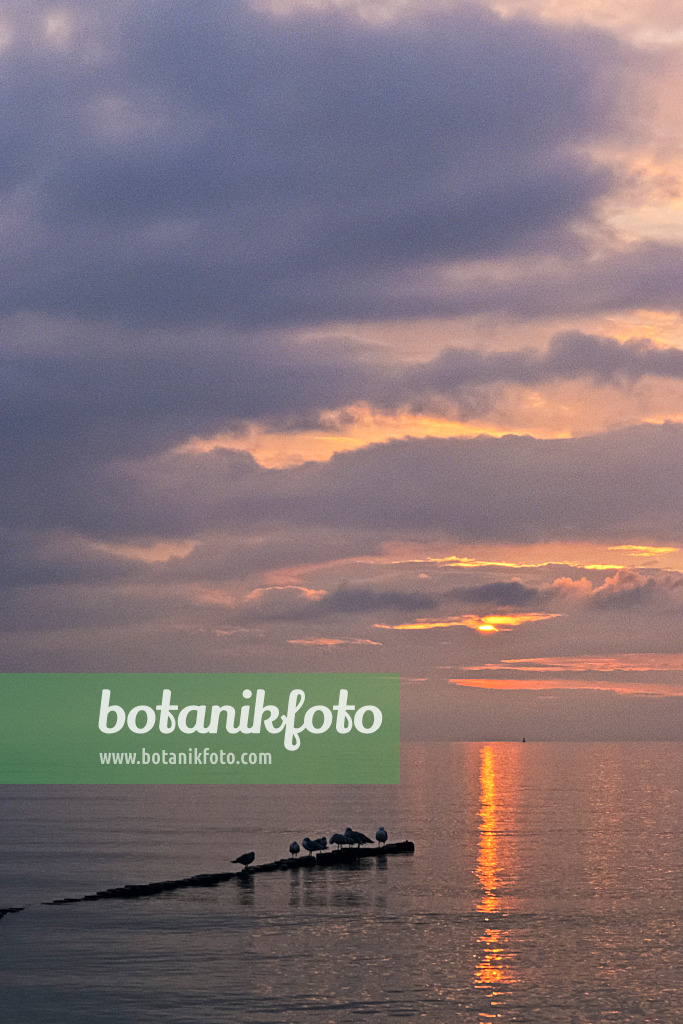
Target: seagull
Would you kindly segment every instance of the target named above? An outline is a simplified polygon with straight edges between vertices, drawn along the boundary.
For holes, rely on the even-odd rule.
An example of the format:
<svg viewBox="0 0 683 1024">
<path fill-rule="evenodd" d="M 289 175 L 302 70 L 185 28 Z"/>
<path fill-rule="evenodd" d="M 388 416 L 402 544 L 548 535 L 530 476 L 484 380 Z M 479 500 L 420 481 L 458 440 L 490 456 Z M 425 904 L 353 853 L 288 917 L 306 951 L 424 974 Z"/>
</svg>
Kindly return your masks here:
<svg viewBox="0 0 683 1024">
<path fill-rule="evenodd" d="M 345 829 L 345 836 L 354 844 L 358 846 L 368 844 L 372 842 L 372 840 L 361 832 L 357 832 L 348 827 Z"/>
<path fill-rule="evenodd" d="M 338 833 L 334 833 L 330 838 L 330 843 L 335 845 L 339 848 L 344 845 L 353 845 L 353 841 L 349 839 L 346 835 Z"/>
<path fill-rule="evenodd" d="M 290 856 L 294 857 L 298 855 L 300 851 L 300 847 L 297 841 L 293 841 L 289 847 Z"/>
<path fill-rule="evenodd" d="M 308 853 L 316 853 L 320 850 L 325 850 L 328 844 L 328 842 L 325 836 L 320 839 L 310 839 L 306 836 L 302 843 L 304 850 Z"/>
<path fill-rule="evenodd" d="M 376 833 L 376 839 L 378 844 L 382 845 L 386 843 L 388 838 L 388 834 L 386 830 L 383 826 L 380 826 Z"/>
<path fill-rule="evenodd" d="M 243 865 L 243 870 L 246 871 L 248 867 L 248 865 L 252 863 L 255 858 L 255 852 L 250 852 L 241 855 L 233 860 L 232 863 L 238 863 Z"/>
</svg>

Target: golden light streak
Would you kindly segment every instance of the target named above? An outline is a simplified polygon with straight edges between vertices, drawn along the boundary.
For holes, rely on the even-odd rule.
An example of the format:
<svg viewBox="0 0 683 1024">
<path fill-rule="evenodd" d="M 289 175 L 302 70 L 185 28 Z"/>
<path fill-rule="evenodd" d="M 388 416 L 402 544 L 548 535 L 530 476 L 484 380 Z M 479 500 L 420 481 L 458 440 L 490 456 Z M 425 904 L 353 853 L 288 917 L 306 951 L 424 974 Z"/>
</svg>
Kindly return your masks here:
<svg viewBox="0 0 683 1024">
<path fill-rule="evenodd" d="M 617 571 L 624 568 L 636 569 L 631 552 L 637 547 L 641 548 L 644 561 L 656 556 L 658 560 L 657 568 L 678 571 L 683 570 L 683 551 L 671 545 L 668 550 L 654 556 L 649 553 L 655 548 L 646 543 L 644 538 L 641 544 L 632 543 L 623 553 L 624 559 L 620 563 L 613 561 L 617 546 L 597 545 L 588 543 L 560 542 L 549 544 L 545 542 L 528 545 L 471 545 L 461 547 L 458 553 L 440 552 L 434 549 L 414 555 L 407 551 L 398 551 L 393 564 L 423 564 L 428 568 L 432 566 L 441 569 L 497 568 L 518 570 L 547 569 L 555 566 L 590 571 Z"/>
<path fill-rule="evenodd" d="M 483 420 L 473 420 L 465 423 L 452 419 L 405 412 L 383 413 L 362 403 L 323 414 L 320 426 L 313 430 L 293 431 L 271 431 L 253 424 L 246 433 L 220 433 L 208 438 L 195 437 L 173 450 L 177 454 L 203 454 L 222 448 L 247 452 L 264 468 L 286 468 L 302 464 L 308 461 L 328 461 L 335 453 L 356 450 L 374 443 L 385 442 L 393 439 L 434 437 L 445 438 L 487 436 L 502 437 L 509 429 Z M 556 437 L 554 429 L 548 436 Z"/>
<path fill-rule="evenodd" d="M 515 562 L 492 561 L 482 560 L 465 556 L 450 555 L 439 557 L 429 557 L 422 559 L 411 559 L 406 561 L 433 563 L 445 566 L 449 566 L 470 568 L 489 567 L 512 568 L 531 568 L 544 567 L 546 563 L 539 565 L 525 566 Z M 401 564 L 397 562 L 394 564 Z"/>
<path fill-rule="evenodd" d="M 496 910 L 497 904 L 496 890 L 498 883 L 497 831 L 495 789 L 494 756 L 492 748 L 486 745 L 481 752 L 480 779 L 480 834 L 477 867 L 477 876 L 484 893 L 477 909 L 483 912 L 492 912 Z"/>
<path fill-rule="evenodd" d="M 426 620 L 422 619 L 409 623 L 393 624 L 383 624 L 375 623 L 375 628 L 398 630 L 421 630 L 461 626 L 483 632 L 492 632 L 507 631 L 524 624 L 560 617 L 561 613 L 520 613 L 516 614 L 500 615 L 494 614 L 482 616 L 472 614 L 450 617 L 441 621 Z"/>
<path fill-rule="evenodd" d="M 681 549 L 677 547 L 656 547 L 645 545 L 626 544 L 613 546 L 607 550 L 614 551 L 622 551 L 630 555 L 649 557 L 653 557 L 664 554 L 674 553 L 678 553 Z"/>
<path fill-rule="evenodd" d="M 575 566 L 578 568 L 583 568 L 587 570 L 598 571 L 612 571 L 626 568 L 626 566 L 607 563 L 593 563 L 589 564 L 586 564 L 582 566 Z"/>
<path fill-rule="evenodd" d="M 526 679 L 522 678 L 506 679 L 482 678 L 450 678 L 449 683 L 468 688 L 508 691 L 513 690 L 539 691 L 559 689 L 568 690 L 587 689 L 613 692 L 624 695 L 641 696 L 683 696 L 683 687 L 675 687 L 659 682 L 630 684 L 597 682 L 592 680 L 562 679 Z"/>
<path fill-rule="evenodd" d="M 502 908 L 499 892 L 502 880 L 502 859 L 499 844 L 500 828 L 496 790 L 495 752 L 488 744 L 481 750 L 480 777 L 479 843 L 477 865 L 477 877 L 483 893 L 476 908 L 483 916 L 500 912 Z M 513 966 L 514 953 L 507 947 L 508 933 L 501 928 L 487 926 L 478 941 L 482 948 L 482 957 L 475 966 L 474 982 L 477 987 L 495 988 L 502 984 L 510 984 L 517 981 Z"/>
</svg>

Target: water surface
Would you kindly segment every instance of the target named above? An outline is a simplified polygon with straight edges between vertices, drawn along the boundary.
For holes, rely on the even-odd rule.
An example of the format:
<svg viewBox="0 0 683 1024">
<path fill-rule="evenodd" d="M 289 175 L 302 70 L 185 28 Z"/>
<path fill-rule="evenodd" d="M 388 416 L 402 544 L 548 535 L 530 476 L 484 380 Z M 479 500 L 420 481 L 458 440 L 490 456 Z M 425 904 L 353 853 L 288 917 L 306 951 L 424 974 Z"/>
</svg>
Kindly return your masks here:
<svg viewBox="0 0 683 1024">
<path fill-rule="evenodd" d="M 26 910 L 0 920 L 3 1019 L 12 1024 L 48 1024 L 282 1022 L 341 1024 L 367 1019 L 445 1022 L 530 1021 L 588 1024 L 605 1021 L 673 1024 L 679 1014 L 681 745 L 662 743 L 554 744 L 405 744 L 401 785 L 376 787 L 180 787 L 2 787 L 1 906 L 24 905 Z M 147 899 L 44 906 L 42 902 L 113 886 L 228 869 L 231 858 L 253 848 L 259 862 L 285 856 L 291 839 L 342 831 L 348 825 L 372 835 L 383 824 L 392 840 L 413 839 L 415 855 L 363 861 L 359 865 L 248 877 L 209 889 L 186 889 Z"/>
</svg>

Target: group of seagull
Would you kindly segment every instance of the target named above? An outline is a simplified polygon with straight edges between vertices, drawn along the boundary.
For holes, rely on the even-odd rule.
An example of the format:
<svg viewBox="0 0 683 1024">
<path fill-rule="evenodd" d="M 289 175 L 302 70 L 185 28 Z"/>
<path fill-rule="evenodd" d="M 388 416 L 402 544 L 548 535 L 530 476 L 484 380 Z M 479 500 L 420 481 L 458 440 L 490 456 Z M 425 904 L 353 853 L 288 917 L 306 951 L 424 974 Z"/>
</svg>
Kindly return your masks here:
<svg viewBox="0 0 683 1024">
<path fill-rule="evenodd" d="M 363 833 L 347 827 L 344 833 L 334 833 L 330 838 L 329 843 L 339 849 L 343 846 L 360 846 L 372 843 L 371 839 Z M 328 843 L 327 836 L 316 839 L 304 838 L 302 842 L 303 849 L 310 855 L 328 849 Z M 385 844 L 388 837 L 386 829 L 382 825 L 377 829 L 375 838 L 379 845 Z M 290 856 L 295 857 L 299 854 L 301 847 L 297 841 L 293 841 L 289 847 Z"/>
<path fill-rule="evenodd" d="M 372 843 L 371 839 L 363 833 L 347 827 L 344 833 L 334 833 L 328 841 L 339 849 L 343 846 L 360 846 Z M 329 849 L 327 837 L 321 837 L 313 840 L 306 836 L 302 841 L 303 849 L 310 855 Z M 245 872 L 256 857 L 253 851 L 241 855 L 233 860 L 232 863 L 241 864 Z M 385 827 L 381 826 L 377 829 L 375 839 L 381 847 L 387 842 L 388 834 Z M 301 847 L 297 841 L 293 841 L 289 847 L 290 856 L 295 857 L 300 853 Z"/>
</svg>

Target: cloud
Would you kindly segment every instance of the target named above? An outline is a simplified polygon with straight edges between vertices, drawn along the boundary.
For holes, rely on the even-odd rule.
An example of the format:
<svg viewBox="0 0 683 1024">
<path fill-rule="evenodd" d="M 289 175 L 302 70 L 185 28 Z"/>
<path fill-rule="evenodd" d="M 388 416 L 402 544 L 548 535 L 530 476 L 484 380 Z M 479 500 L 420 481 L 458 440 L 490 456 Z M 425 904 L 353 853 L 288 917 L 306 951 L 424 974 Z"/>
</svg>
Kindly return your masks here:
<svg viewBox="0 0 683 1024">
<path fill-rule="evenodd" d="M 547 657 L 523 659 L 503 659 L 500 663 L 475 666 L 470 666 L 470 671 L 488 671 L 493 670 L 506 672 L 515 671 L 525 673 L 532 672 L 553 672 L 560 671 L 583 672 L 649 672 L 654 671 L 679 672 L 683 671 L 683 654 L 659 653 L 639 653 L 618 655 L 559 657 Z"/>
<path fill-rule="evenodd" d="M 449 591 L 448 596 L 459 599 L 464 602 L 469 602 L 493 605 L 497 607 L 520 607 L 545 601 L 544 594 L 538 588 L 526 586 L 517 580 L 486 583 L 475 587 L 459 588 Z"/>
<path fill-rule="evenodd" d="M 451 679 L 451 683 L 471 688 L 499 691 L 537 691 L 552 690 L 579 691 L 583 689 L 597 691 L 603 690 L 614 693 L 650 696 L 654 695 L 671 696 L 683 696 L 683 691 L 677 681 L 668 684 L 656 681 L 616 683 L 618 682 L 589 679 L 565 678 L 524 679 L 519 677 L 510 679 L 494 678 L 471 678 Z"/>
<path fill-rule="evenodd" d="M 461 626 L 481 632 L 507 632 L 519 626 L 542 621 L 559 617 L 559 613 L 533 613 L 529 612 L 501 615 L 473 615 L 452 616 L 442 621 L 435 620 L 419 619 L 413 622 L 390 625 L 386 624 L 375 624 L 377 628 L 397 630 L 421 630 L 444 629 L 456 626 Z"/>
<path fill-rule="evenodd" d="M 48 45 L 34 7 L 3 56 L 4 170 L 0 185 L 4 226 L 2 312 L 30 309 L 131 323 L 228 322 L 234 324 L 304 323 L 402 308 L 395 275 L 452 262 L 586 251 L 572 227 L 593 217 L 596 205 L 616 184 L 609 167 L 587 155 L 590 143 L 621 130 L 633 86 L 646 72 L 643 57 L 599 30 L 503 17 L 474 5 L 371 25 L 343 12 L 303 10 L 285 20 L 252 10 L 246 3 L 188 5 L 132 0 L 119 9 L 97 0 L 74 8 L 60 46 Z"/>
<path fill-rule="evenodd" d="M 603 584 L 592 592 L 591 601 L 596 607 L 603 609 L 625 609 L 667 599 L 672 596 L 673 592 L 683 587 L 683 580 L 666 576 L 660 580 L 630 569 L 619 569 L 613 577 L 608 577 Z"/>
<path fill-rule="evenodd" d="M 385 610 L 395 610 L 402 613 L 435 608 L 439 602 L 439 597 L 426 592 L 382 591 L 364 587 L 342 587 L 330 592 L 292 585 L 261 587 L 249 593 L 231 618 L 237 621 L 273 621 L 282 620 L 293 621 L 325 618 L 331 615 L 360 615 Z"/>
<path fill-rule="evenodd" d="M 675 424 L 639 426 L 580 438 L 545 440 L 517 436 L 395 441 L 333 456 L 332 460 L 279 470 L 261 470 L 247 454 L 219 451 L 198 455 L 174 455 L 90 468 L 84 463 L 50 478 L 32 477 L 5 496 L 5 520 L 16 525 L 71 529 L 99 541 L 189 538 L 221 528 L 246 536 L 289 527 L 378 532 L 386 539 L 417 534 L 463 541 L 501 541 L 527 544 L 544 540 L 592 539 L 610 542 L 664 544 L 679 539 L 683 480 L 680 468 L 683 426 Z"/>
<path fill-rule="evenodd" d="M 25 351 L 20 341 L 0 356 L 0 368 L 5 382 L 0 424 L 6 442 L 1 458 L 7 479 L 39 474 L 41 489 L 47 488 L 54 473 L 58 484 L 91 471 L 93 464 L 118 458 L 162 452 L 198 436 L 209 437 L 229 428 L 237 431 L 256 420 L 286 428 L 298 425 L 314 428 L 322 414 L 361 401 L 392 411 L 413 407 L 418 411 L 448 401 L 465 413 L 474 404 L 481 414 L 491 407 L 495 386 L 510 384 L 536 388 L 548 382 L 583 379 L 614 384 L 655 376 L 683 380 L 683 350 L 659 347 L 644 339 L 624 343 L 576 331 L 554 335 L 546 352 L 515 350 L 482 353 L 469 349 L 450 347 L 431 360 L 396 367 L 367 345 L 298 343 L 285 335 L 275 337 L 230 335 L 206 338 L 163 336 L 136 347 L 105 335 L 100 344 L 90 345 L 88 335 L 59 340 L 59 350 Z M 231 474 L 255 468 L 248 455 L 231 454 Z"/>
<path fill-rule="evenodd" d="M 286 642 L 291 644 L 305 646 L 334 647 L 341 645 L 358 645 L 383 646 L 380 642 L 362 638 L 312 638 L 310 639 L 291 639 Z"/>
<path fill-rule="evenodd" d="M 554 618 L 588 609 L 628 609 L 631 605 L 681 607 L 683 585 L 676 574 L 645 575 L 625 569 L 594 584 L 584 577 L 577 580 L 563 577 L 533 587 L 518 580 L 498 580 L 474 586 L 443 589 L 427 582 L 421 590 L 341 586 L 325 590 L 293 584 L 282 584 L 256 588 L 238 600 L 231 591 L 218 588 L 203 589 L 199 601 L 228 607 L 230 623 L 270 623 L 338 619 L 339 616 L 356 616 L 359 622 L 381 614 L 393 613 L 394 622 L 372 623 L 374 627 L 398 630 L 424 630 L 461 625 L 484 632 L 506 631 L 522 624 Z M 405 615 L 432 612 L 433 618 L 421 617 L 408 622 L 402 620 Z M 463 609 L 465 614 L 452 614 L 457 609 Z M 409 573 L 405 582 L 413 582 Z"/>
</svg>

